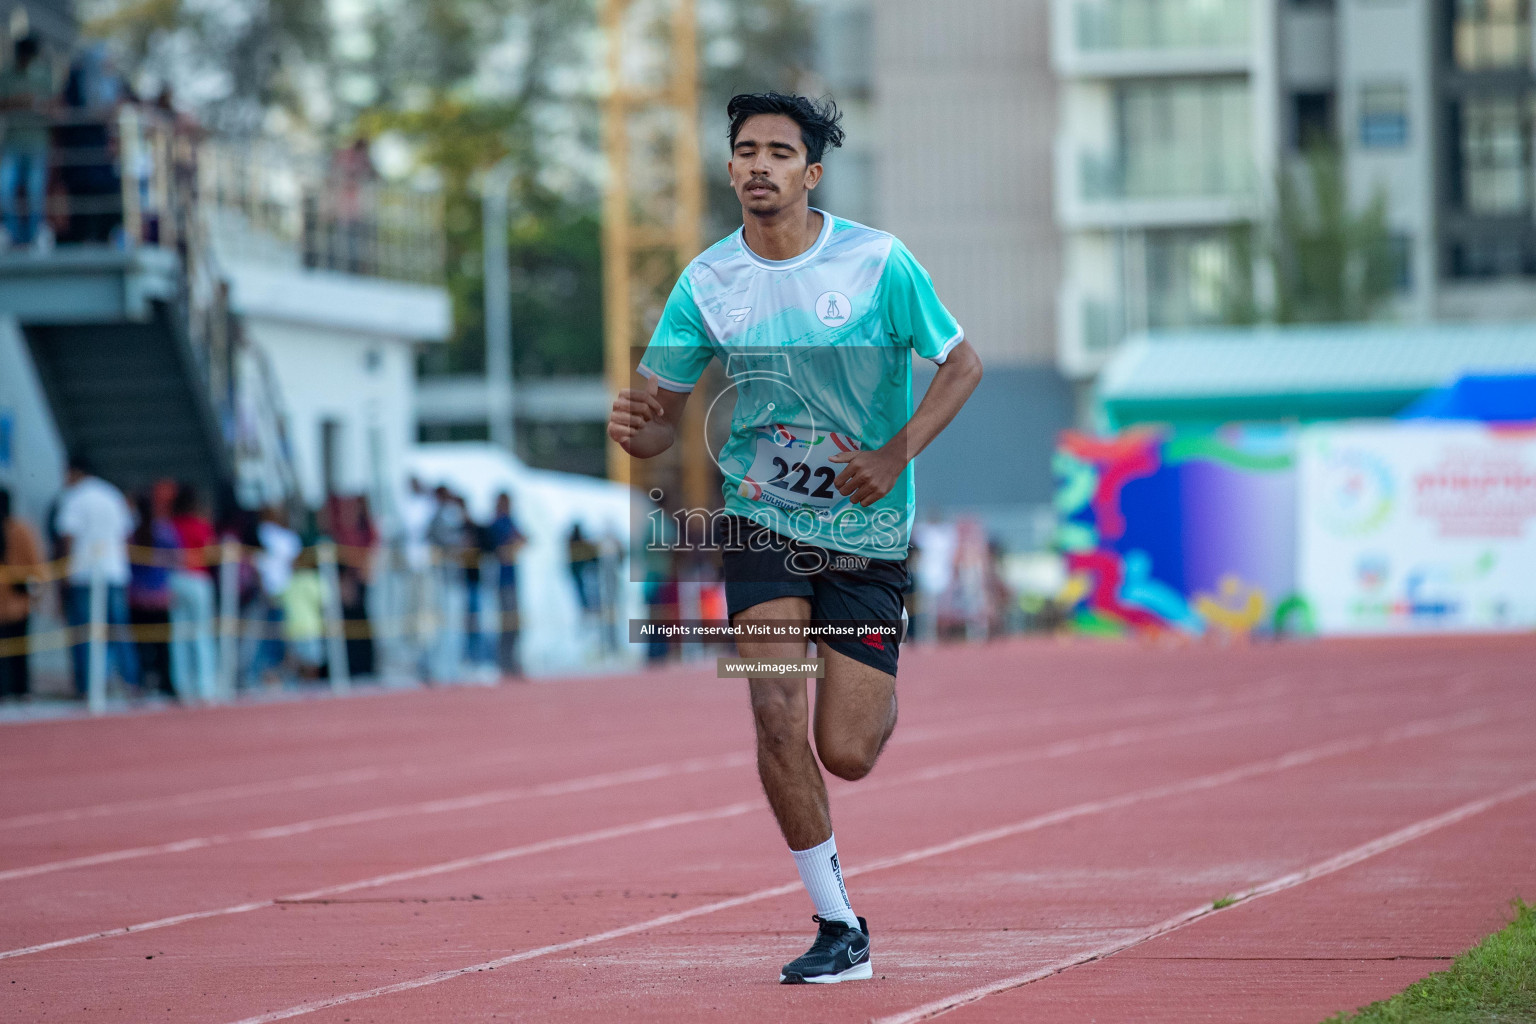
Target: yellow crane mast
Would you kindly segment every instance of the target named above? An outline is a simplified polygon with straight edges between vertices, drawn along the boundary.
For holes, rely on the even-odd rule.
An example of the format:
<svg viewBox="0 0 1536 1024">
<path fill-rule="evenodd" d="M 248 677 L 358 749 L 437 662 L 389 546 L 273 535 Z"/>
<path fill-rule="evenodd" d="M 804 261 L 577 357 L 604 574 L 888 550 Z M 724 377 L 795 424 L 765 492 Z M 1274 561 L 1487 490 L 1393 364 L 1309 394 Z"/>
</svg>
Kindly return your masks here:
<svg viewBox="0 0 1536 1024">
<path fill-rule="evenodd" d="M 607 163 L 602 232 L 605 316 L 605 373 L 611 392 L 631 385 L 638 350 L 646 343 L 677 273 L 700 251 L 703 199 L 698 130 L 698 68 L 695 0 L 602 0 L 601 21 L 607 47 L 607 91 L 603 105 L 603 140 Z M 681 477 L 682 496 L 690 507 L 711 507 L 712 472 L 702 436 L 703 404 L 694 400 L 686 411 L 672 469 Z M 664 465 L 646 473 L 646 481 L 632 480 L 632 460 L 609 440 L 607 466 L 611 480 L 649 486 L 672 475 Z"/>
</svg>

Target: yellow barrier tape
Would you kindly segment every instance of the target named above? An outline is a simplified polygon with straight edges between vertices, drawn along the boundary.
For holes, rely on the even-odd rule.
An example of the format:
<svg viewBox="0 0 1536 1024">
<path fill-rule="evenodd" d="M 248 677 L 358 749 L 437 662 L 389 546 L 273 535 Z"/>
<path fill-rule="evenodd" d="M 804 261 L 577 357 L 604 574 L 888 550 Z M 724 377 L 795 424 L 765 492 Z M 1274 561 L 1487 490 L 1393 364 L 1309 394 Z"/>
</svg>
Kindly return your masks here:
<svg viewBox="0 0 1536 1024">
<path fill-rule="evenodd" d="M 160 548 L 127 545 L 129 565 L 172 570 L 190 567 L 216 571 L 224 562 L 222 545 L 211 545 L 198 548 Z M 70 557 L 65 557 L 32 565 L 0 565 L 0 585 L 35 582 L 41 584 L 61 581 L 69 577 Z M 381 559 L 393 554 L 388 549 L 340 545 L 335 545 L 336 563 L 353 568 L 370 569 Z M 478 568 L 483 554 L 474 548 L 450 555 L 440 550 L 434 551 L 434 564 L 442 565 L 456 562 L 465 568 Z M 318 564 L 319 544 L 301 549 L 295 563 L 311 567 Z M 260 556 L 264 549 L 250 545 L 236 544 L 237 560 L 242 561 Z M 187 558 L 192 554 L 198 555 L 195 560 Z"/>
<path fill-rule="evenodd" d="M 430 635 L 443 630 L 436 616 L 424 622 L 419 616 L 401 616 L 378 623 L 368 619 L 347 619 L 341 621 L 343 637 L 347 639 L 384 639 L 392 637 Z M 11 657 L 68 648 L 90 642 L 90 626 L 84 624 L 0 640 L 0 657 Z M 327 634 L 298 638 L 286 636 L 282 623 L 235 619 L 215 619 L 208 633 L 216 639 L 231 636 L 252 641 L 263 640 L 287 641 L 310 639 L 325 639 Z M 171 623 L 139 623 L 135 624 L 110 624 L 105 627 L 107 642 L 150 643 L 170 643 L 177 640 L 178 627 Z M 516 612 L 501 616 L 499 627 L 482 630 L 487 635 L 518 631 L 519 623 Z M 186 625 L 186 640 L 196 639 L 197 630 Z"/>
</svg>

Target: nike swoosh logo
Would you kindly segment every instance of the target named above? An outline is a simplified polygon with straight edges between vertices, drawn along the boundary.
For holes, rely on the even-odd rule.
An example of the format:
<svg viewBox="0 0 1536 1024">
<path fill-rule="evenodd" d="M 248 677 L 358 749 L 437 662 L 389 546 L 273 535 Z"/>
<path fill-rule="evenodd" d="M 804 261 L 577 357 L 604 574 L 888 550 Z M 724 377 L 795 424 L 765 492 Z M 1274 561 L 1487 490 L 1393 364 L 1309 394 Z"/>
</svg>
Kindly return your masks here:
<svg viewBox="0 0 1536 1024">
<path fill-rule="evenodd" d="M 867 942 L 864 947 L 856 951 L 849 949 L 850 964 L 857 964 L 869 949 L 869 945 Z"/>
</svg>

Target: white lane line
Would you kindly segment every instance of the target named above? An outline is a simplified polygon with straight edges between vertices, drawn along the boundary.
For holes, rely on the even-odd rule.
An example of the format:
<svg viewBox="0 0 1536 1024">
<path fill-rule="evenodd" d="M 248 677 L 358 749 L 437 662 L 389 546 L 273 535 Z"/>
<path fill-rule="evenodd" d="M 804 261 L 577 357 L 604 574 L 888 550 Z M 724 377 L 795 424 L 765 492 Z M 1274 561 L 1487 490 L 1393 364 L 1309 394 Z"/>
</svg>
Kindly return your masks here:
<svg viewBox="0 0 1536 1024">
<path fill-rule="evenodd" d="M 566 794 L 705 771 L 746 766 L 755 762 L 754 755 L 738 752 L 714 758 L 643 767 L 533 786 L 501 788 L 464 796 L 349 812 L 245 831 L 164 842 L 0 870 L 0 882 L 13 881 L 66 870 L 94 867 L 147 857 L 177 854 L 241 842 L 284 838 L 325 829 L 371 823 L 406 816 L 470 810 L 518 799 Z M 921 735 L 914 729 L 901 745 L 999 727 L 998 718 L 988 718 L 982 723 L 983 729 L 935 729 Z M 1264 700 L 1273 691 L 1272 687 L 1258 689 L 1258 696 L 1231 703 L 1239 707 Z"/>
<path fill-rule="evenodd" d="M 470 810 L 512 801 L 569 794 L 684 775 L 750 765 L 756 762 L 752 754 L 737 753 L 623 770 L 541 784 L 503 788 L 462 796 L 374 808 L 294 822 L 282 825 L 105 852 L 0 871 L 0 882 L 17 880 L 70 869 L 96 866 L 158 855 L 173 854 L 243 842 L 284 838 L 328 828 L 371 823 L 400 817 Z"/>
<path fill-rule="evenodd" d="M 440 765 L 407 764 L 362 767 L 260 782 L 223 786 L 158 797 L 150 797 L 31 813 L 0 819 L 0 829 L 30 827 L 242 799 L 425 774 Z M 1240 696 L 1234 700 L 1232 685 L 1214 687 L 1186 698 L 1146 698 L 1114 703 L 1112 715 L 1094 716 L 1135 718 L 1174 710 L 1187 713 L 1206 710 L 1218 705 L 1233 709 L 1276 697 L 1295 688 L 1285 682 L 1294 674 L 1283 674 L 1243 688 Z M 907 728 L 892 738 L 892 746 L 1015 727 L 1016 723 L 989 716 L 983 720 Z M 1103 701 L 1070 703 L 1031 715 L 1027 723 L 1032 727 L 1066 721 L 1080 721 L 1082 708 L 1099 709 L 1105 705 Z M 454 762 L 454 770 L 483 767 L 530 758 L 528 751 L 492 755 L 467 762 Z"/>
<path fill-rule="evenodd" d="M 1481 813 L 1498 805 L 1536 792 L 1536 779 L 1511 787 L 1485 798 L 1469 802 L 1442 814 L 1422 820 L 1298 871 L 1282 876 L 1238 894 L 1231 903 L 1219 908 L 1207 903 L 1169 918 L 1131 936 L 1124 936 L 1108 944 L 1076 954 L 1040 968 L 935 1000 L 903 1012 L 874 1019 L 873 1024 L 915 1024 L 993 995 L 1023 986 L 1136 946 L 1234 906 L 1280 892 L 1343 869 Z"/>
<path fill-rule="evenodd" d="M 409 778 L 448 770 L 461 771 L 471 768 L 487 768 L 533 758 L 536 752 L 519 750 L 501 752 L 463 761 L 394 764 L 366 766 L 257 782 L 227 785 L 155 797 L 146 797 L 31 813 L 0 819 L 0 829 L 30 827 L 94 819 L 125 814 L 138 814 L 156 810 L 185 808 L 204 804 L 282 794 L 396 778 Z"/>
<path fill-rule="evenodd" d="M 935 857 L 1086 816 L 1122 809 L 1148 800 L 1209 789 L 1395 741 L 1427 736 L 1489 719 L 1488 713 L 1474 713 L 1412 723 L 1379 733 L 1305 748 L 1217 773 L 1077 805 L 843 870 L 845 877 L 854 877 Z M 798 891 L 801 885 L 796 881 L 605 931 L 460 968 L 433 973 L 396 984 L 323 998 L 240 1020 L 237 1024 L 265 1024 L 356 1002 L 425 987 L 475 973 L 595 944 Z"/>
<path fill-rule="evenodd" d="M 0 952 L 0 960 L 111 938 L 165 928 L 195 921 L 252 912 L 284 902 L 319 899 L 489 864 L 549 850 L 605 840 L 699 821 L 719 819 L 762 809 L 762 802 L 753 800 L 698 812 L 693 816 L 668 815 L 616 827 L 517 846 L 285 896 L 196 911 Z M 1242 724 L 1255 724 L 1263 719 L 1244 714 L 1228 713 L 1170 725 L 1120 729 L 999 755 L 986 755 L 953 761 L 886 778 L 866 780 L 856 790 L 840 795 L 840 799 L 960 773 L 1042 760 L 1055 759 L 1147 741 L 1166 739 Z"/>
</svg>

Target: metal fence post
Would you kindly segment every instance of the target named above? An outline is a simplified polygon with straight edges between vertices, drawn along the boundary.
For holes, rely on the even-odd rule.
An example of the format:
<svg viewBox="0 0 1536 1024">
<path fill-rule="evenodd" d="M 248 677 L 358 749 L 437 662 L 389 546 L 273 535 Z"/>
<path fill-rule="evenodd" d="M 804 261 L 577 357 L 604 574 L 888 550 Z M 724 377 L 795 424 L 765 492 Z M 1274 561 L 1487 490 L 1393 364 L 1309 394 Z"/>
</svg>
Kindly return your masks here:
<svg viewBox="0 0 1536 1024">
<path fill-rule="evenodd" d="M 327 642 L 327 658 L 332 691 L 340 693 L 350 689 L 350 668 L 348 663 L 345 628 L 341 606 L 336 544 L 329 540 L 324 540 L 317 547 L 317 559 L 322 585 L 322 594 Z"/>
<path fill-rule="evenodd" d="M 89 586 L 87 639 L 88 647 L 87 695 L 89 711 L 93 714 L 103 714 L 106 710 L 106 678 L 108 631 L 107 616 L 107 587 L 103 569 L 98 558 L 91 570 Z"/>
<path fill-rule="evenodd" d="M 140 201 L 139 154 L 141 145 L 139 120 L 135 108 L 130 104 L 124 104 L 120 110 L 119 121 L 120 172 L 124 237 L 125 247 L 132 248 L 143 241 L 143 231 L 142 206 Z"/>
<path fill-rule="evenodd" d="M 238 613 L 239 565 L 240 553 L 238 543 L 232 539 L 225 539 L 220 546 L 219 589 L 219 699 L 226 701 L 234 699 L 237 687 L 240 632 L 240 621 Z"/>
</svg>

